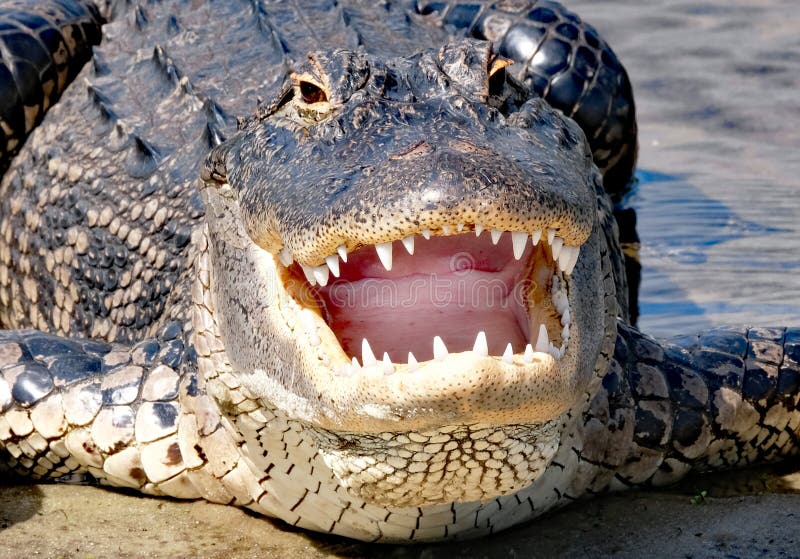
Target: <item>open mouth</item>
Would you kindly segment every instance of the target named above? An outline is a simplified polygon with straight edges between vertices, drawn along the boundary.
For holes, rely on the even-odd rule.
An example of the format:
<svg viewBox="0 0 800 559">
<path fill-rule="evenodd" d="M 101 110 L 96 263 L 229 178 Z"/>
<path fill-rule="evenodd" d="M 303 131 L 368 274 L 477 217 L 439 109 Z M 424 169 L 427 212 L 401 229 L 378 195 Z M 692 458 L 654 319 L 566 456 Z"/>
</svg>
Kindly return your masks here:
<svg viewBox="0 0 800 559">
<path fill-rule="evenodd" d="M 328 354 L 325 359 L 338 374 L 351 374 L 360 368 L 375 367 L 387 374 L 403 371 L 413 372 L 426 361 L 444 361 L 450 354 L 472 352 L 481 359 L 492 356 L 508 364 L 528 364 L 547 359 L 559 360 L 569 347 L 570 332 L 569 283 L 581 247 L 566 245 L 553 229 L 530 232 L 486 230 L 480 225 L 461 224 L 443 228 L 434 235 L 428 230 L 390 242 L 357 248 L 349 254 L 343 245 L 320 266 L 300 266 L 285 249 L 278 255 L 283 283 L 292 300 L 292 312 L 301 318 L 309 345 L 320 346 L 320 328 L 329 328 L 346 356 L 339 360 Z"/>
</svg>

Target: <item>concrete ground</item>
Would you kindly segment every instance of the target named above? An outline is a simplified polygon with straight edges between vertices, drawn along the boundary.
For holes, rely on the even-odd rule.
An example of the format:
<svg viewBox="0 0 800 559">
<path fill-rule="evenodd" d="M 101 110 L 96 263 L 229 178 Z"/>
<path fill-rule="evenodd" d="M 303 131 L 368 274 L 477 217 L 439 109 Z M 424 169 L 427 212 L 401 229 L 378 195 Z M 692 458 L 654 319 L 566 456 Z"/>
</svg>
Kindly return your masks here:
<svg viewBox="0 0 800 559">
<path fill-rule="evenodd" d="M 369 545 L 302 532 L 232 507 L 199 502 L 181 502 L 131 495 L 93 487 L 61 485 L 0 486 L 0 558 L 171 558 L 200 557 L 213 559 L 359 557 L 427 558 L 664 557 L 709 558 L 800 557 L 800 535 L 796 532 L 800 516 L 800 495 L 771 492 L 796 490 L 800 473 L 775 477 L 761 469 L 742 473 L 696 479 L 668 492 L 628 492 L 580 502 L 538 520 L 488 538 L 462 543 L 408 546 Z"/>
</svg>

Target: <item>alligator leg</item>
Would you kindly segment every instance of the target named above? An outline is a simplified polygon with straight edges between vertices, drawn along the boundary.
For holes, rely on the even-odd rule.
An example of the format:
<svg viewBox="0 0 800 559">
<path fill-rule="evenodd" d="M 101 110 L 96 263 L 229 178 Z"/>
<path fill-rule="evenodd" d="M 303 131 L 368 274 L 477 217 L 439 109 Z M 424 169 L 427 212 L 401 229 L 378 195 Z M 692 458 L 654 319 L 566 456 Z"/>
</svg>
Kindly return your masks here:
<svg viewBox="0 0 800 559">
<path fill-rule="evenodd" d="M 663 485 L 674 482 L 690 471 L 710 471 L 778 460 L 797 453 L 800 448 L 800 328 L 721 328 L 659 344 L 631 327 L 621 325 L 613 364 L 584 422 L 584 447 L 580 452 L 580 459 L 600 467 L 597 482 L 605 476 L 612 489 L 638 485 Z"/>
<path fill-rule="evenodd" d="M 27 136 L 41 121 L 47 111 L 57 100 L 91 56 L 92 46 L 100 43 L 102 18 L 92 1 L 63 0 L 35 2 L 6 2 L 0 6 L 0 177 L 4 173 L 14 155 L 19 151 Z"/>
<path fill-rule="evenodd" d="M 136 489 L 150 494 L 189 498 L 202 496 L 189 478 L 188 466 L 200 467 L 204 463 L 186 464 L 178 438 L 179 415 L 179 388 L 191 393 L 191 375 L 180 373 L 185 352 L 179 324 L 171 322 L 160 330 L 158 336 L 130 347 L 89 340 L 67 339 L 40 332 L 14 330 L 0 332 L 0 458 L 20 474 L 39 479 L 70 481 L 96 480 L 103 484 Z"/>
</svg>

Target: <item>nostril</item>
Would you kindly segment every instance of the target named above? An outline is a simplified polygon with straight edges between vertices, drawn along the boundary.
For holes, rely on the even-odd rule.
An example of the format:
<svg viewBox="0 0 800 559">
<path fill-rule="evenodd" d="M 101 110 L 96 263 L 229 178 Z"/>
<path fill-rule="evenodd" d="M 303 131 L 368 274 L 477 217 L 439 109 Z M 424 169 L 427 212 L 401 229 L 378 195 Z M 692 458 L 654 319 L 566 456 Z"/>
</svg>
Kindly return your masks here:
<svg viewBox="0 0 800 559">
<path fill-rule="evenodd" d="M 390 160 L 413 159 L 427 155 L 435 151 L 435 146 L 423 140 L 421 140 L 395 153 L 390 156 Z"/>
</svg>

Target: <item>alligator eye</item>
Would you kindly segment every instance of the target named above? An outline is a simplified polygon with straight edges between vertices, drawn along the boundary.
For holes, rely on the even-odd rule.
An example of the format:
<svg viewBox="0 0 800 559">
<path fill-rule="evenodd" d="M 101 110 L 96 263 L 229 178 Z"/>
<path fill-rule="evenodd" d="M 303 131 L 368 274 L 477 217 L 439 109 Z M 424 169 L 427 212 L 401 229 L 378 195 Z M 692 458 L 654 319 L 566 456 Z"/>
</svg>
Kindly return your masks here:
<svg viewBox="0 0 800 559">
<path fill-rule="evenodd" d="M 313 83 L 306 81 L 301 81 L 299 84 L 299 88 L 303 101 L 308 104 L 318 103 L 327 101 L 327 96 L 323 89 Z"/>
</svg>

